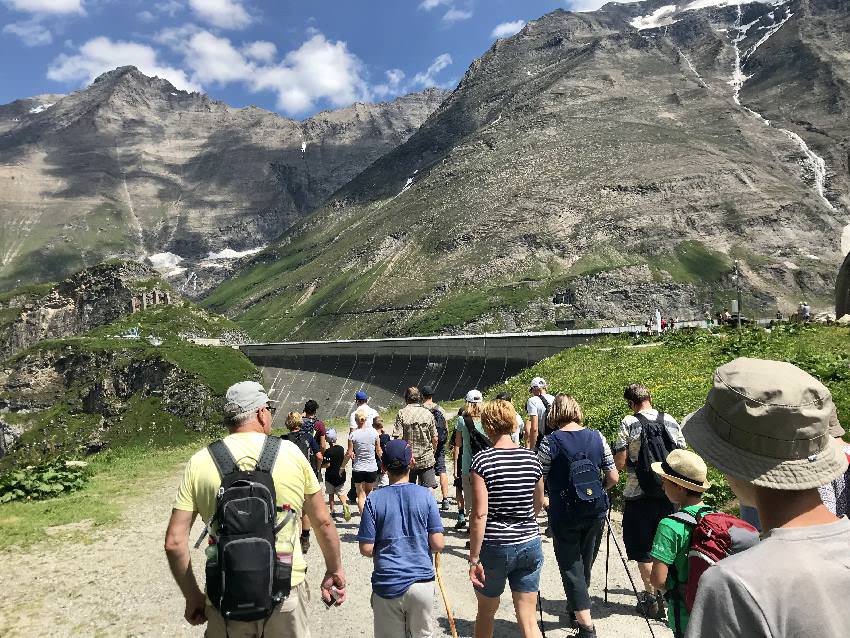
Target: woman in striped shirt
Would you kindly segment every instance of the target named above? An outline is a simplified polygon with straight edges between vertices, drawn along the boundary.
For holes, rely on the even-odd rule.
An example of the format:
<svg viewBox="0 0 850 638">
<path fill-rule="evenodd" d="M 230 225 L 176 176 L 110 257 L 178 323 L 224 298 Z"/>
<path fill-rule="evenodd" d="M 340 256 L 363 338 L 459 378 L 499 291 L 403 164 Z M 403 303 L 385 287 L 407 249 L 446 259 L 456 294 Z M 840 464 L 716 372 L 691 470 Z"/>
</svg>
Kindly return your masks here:
<svg viewBox="0 0 850 638">
<path fill-rule="evenodd" d="M 511 439 L 516 413 L 511 403 L 502 399 L 486 403 L 481 413 L 482 424 L 493 446 L 474 455 L 470 470 L 472 489 L 472 515 L 470 529 L 470 578 L 476 591 L 478 606 L 474 632 L 475 638 L 491 638 L 494 630 L 494 617 L 507 580 L 511 589 L 517 621 L 523 638 L 540 638 L 535 615 L 543 559 L 542 544 L 536 519 L 543 506 L 544 493 L 541 467 L 534 452 L 520 447 Z"/>
</svg>

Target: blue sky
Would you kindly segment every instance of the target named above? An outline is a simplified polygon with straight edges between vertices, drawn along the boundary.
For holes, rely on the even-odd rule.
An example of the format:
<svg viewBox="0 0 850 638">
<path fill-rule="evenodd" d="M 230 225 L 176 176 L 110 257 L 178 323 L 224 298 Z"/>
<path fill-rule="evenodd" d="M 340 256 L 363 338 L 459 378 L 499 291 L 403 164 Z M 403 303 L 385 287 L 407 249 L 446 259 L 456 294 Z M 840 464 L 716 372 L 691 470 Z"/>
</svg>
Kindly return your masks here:
<svg viewBox="0 0 850 638">
<path fill-rule="evenodd" d="M 429 86 L 454 87 L 472 61 L 483 53 L 498 36 L 508 37 L 526 22 L 558 8 L 588 9 L 604 3 L 599 0 L 0 0 L 0 103 L 43 93 L 64 93 L 80 88 L 107 69 L 131 63 L 150 75 L 160 75 L 185 90 L 200 90 L 233 106 L 256 105 L 301 119 L 323 109 L 342 107 L 357 101 L 380 101 Z"/>
</svg>

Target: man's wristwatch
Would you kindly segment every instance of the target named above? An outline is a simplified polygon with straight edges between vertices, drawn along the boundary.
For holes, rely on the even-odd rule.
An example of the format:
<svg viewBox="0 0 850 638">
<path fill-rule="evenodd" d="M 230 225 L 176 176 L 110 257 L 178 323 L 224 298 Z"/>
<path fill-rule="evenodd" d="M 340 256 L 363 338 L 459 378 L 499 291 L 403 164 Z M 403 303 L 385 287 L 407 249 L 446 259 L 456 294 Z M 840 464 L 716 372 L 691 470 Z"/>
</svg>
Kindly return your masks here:
<svg viewBox="0 0 850 638">
<path fill-rule="evenodd" d="M 481 562 L 480 558 L 474 561 L 468 558 L 468 562 L 471 567 L 475 567 L 480 566 Z"/>
</svg>

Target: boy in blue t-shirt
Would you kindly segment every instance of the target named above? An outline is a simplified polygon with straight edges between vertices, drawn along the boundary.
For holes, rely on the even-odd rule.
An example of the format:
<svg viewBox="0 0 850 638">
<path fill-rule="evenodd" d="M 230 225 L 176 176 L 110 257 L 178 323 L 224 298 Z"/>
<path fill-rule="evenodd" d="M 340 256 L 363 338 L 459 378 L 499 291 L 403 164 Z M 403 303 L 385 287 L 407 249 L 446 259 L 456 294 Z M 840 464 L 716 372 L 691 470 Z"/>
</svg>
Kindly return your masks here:
<svg viewBox="0 0 850 638">
<path fill-rule="evenodd" d="M 411 448 L 407 442 L 399 439 L 390 441 L 383 449 L 382 466 L 389 476 L 389 487 L 371 492 L 367 498 L 361 519 L 358 536 L 360 553 L 374 560 L 371 603 L 374 615 L 374 638 L 397 638 L 404 635 L 413 638 L 427 638 L 433 635 L 434 569 L 430 554 L 444 549 L 443 527 L 435 498 L 429 488 L 409 483 L 409 471 L 413 461 Z"/>
</svg>

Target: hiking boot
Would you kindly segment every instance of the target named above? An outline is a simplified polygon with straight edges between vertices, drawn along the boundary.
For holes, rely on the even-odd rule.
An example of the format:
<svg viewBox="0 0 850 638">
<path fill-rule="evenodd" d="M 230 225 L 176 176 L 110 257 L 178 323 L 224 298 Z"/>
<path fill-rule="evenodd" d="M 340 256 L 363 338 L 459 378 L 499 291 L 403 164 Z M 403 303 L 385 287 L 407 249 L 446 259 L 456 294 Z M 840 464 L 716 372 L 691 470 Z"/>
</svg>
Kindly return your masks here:
<svg viewBox="0 0 850 638">
<path fill-rule="evenodd" d="M 445 497 L 441 502 L 440 506 L 440 510 L 444 512 L 448 511 L 449 509 L 450 504 L 449 504 L 447 499 Z"/>
<path fill-rule="evenodd" d="M 637 611 L 641 616 L 653 618 L 657 615 L 657 603 L 654 595 L 645 591 L 643 592 L 639 592 L 636 607 Z"/>
<path fill-rule="evenodd" d="M 457 521 L 454 527 L 457 531 L 463 530 L 467 528 L 467 521 L 465 517 L 460 517 Z"/>
<path fill-rule="evenodd" d="M 300 541 L 302 553 L 304 556 L 308 553 L 310 546 L 310 540 L 309 536 L 301 536 Z"/>
<path fill-rule="evenodd" d="M 342 502 L 343 517 L 346 522 L 350 521 L 352 515 L 351 512 L 350 508 L 347 502 Z"/>
<path fill-rule="evenodd" d="M 666 603 L 663 594 L 656 592 L 656 600 L 657 612 L 655 616 L 656 619 L 663 622 L 667 622 L 666 607 Z"/>
<path fill-rule="evenodd" d="M 594 626 L 587 627 L 578 623 L 578 633 L 576 634 L 576 638 L 597 638 L 597 634 Z"/>
</svg>

